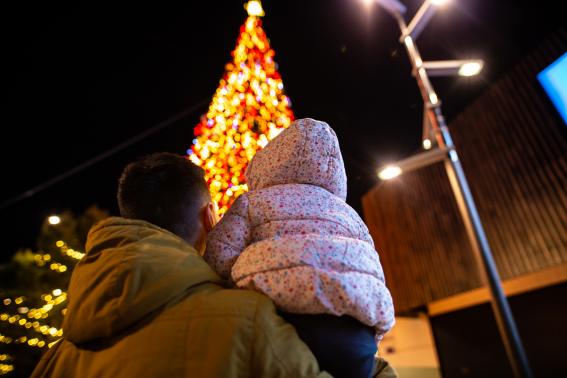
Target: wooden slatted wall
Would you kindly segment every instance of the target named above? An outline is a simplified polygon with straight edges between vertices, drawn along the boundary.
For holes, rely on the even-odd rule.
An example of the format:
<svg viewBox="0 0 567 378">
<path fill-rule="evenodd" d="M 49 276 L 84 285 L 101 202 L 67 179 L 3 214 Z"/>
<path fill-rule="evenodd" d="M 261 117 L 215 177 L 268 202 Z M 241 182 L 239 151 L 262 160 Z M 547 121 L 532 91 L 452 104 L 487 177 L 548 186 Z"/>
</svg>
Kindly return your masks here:
<svg viewBox="0 0 567 378">
<path fill-rule="evenodd" d="M 493 85 L 449 125 L 501 276 L 505 279 L 519 276 L 567 262 L 567 127 L 554 108 L 537 80 L 536 75 L 567 50 L 567 32 L 561 28 L 541 46 Z M 475 262 L 443 165 L 437 164 L 404 175 L 397 179 L 379 184 L 363 197 L 363 208 L 366 221 L 377 245 L 398 313 L 402 313 L 442 298 L 481 286 Z"/>
</svg>

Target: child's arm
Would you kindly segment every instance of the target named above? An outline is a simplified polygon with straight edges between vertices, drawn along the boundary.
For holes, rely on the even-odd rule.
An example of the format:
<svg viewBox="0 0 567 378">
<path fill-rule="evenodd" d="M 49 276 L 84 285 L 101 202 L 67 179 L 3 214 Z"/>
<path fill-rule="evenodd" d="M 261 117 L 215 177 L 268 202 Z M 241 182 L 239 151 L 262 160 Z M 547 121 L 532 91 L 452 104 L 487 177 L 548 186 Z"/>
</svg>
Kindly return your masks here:
<svg viewBox="0 0 567 378">
<path fill-rule="evenodd" d="M 375 245 L 372 236 L 371 236 L 368 228 L 364 222 L 360 217 L 357 217 L 357 224 L 356 229 L 357 235 L 356 235 L 359 239 L 364 241 L 368 243 L 375 249 Z"/>
<path fill-rule="evenodd" d="M 248 244 L 250 239 L 250 227 L 248 217 L 248 200 L 246 194 L 239 197 L 219 222 L 208 235 L 207 243 L 204 258 L 215 271 L 225 279 L 230 280 L 232 267 L 240 254 Z"/>
</svg>

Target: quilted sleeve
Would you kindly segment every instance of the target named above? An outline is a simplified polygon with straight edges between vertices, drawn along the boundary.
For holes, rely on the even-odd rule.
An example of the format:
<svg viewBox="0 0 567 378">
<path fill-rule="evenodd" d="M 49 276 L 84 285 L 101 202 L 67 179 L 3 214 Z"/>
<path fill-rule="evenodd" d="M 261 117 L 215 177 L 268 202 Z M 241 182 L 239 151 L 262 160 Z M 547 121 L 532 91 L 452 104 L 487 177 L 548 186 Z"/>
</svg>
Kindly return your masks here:
<svg viewBox="0 0 567 378">
<path fill-rule="evenodd" d="M 251 233 L 248 215 L 248 200 L 246 194 L 239 197 L 219 222 L 209 234 L 208 236 L 206 249 L 204 257 L 207 262 L 219 275 L 225 279 L 230 280 L 230 276 L 231 270 L 237 258 L 242 252 L 249 242 Z"/>
</svg>

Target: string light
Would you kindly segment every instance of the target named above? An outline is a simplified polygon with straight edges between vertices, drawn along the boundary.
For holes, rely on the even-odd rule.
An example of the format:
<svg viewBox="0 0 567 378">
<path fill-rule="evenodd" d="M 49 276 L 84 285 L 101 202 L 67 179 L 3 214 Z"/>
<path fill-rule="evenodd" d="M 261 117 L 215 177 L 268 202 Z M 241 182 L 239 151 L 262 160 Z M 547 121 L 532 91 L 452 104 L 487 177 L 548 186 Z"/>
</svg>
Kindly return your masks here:
<svg viewBox="0 0 567 378">
<path fill-rule="evenodd" d="M 63 335 L 63 330 L 56 324 L 60 323 L 60 318 L 50 318 L 51 313 L 56 310 L 64 316 L 67 308 L 63 308 L 67 300 L 67 293 L 59 288 L 53 288 L 48 293 L 43 293 L 40 297 L 30 301 L 24 296 L 0 299 L 0 305 L 4 306 L 5 310 L 0 310 L 0 322 L 16 331 L 9 331 L 11 336 L 0 334 L 0 344 L 6 344 L 9 349 L 13 344 L 23 347 L 35 349 L 51 348 Z M 36 266 L 42 267 L 58 273 L 68 272 L 68 266 L 54 260 L 53 256 L 47 253 L 30 253 Z M 56 244 L 60 251 L 62 256 L 75 260 L 79 260 L 84 257 L 84 253 L 70 248 L 64 241 L 58 240 Z M 15 366 L 10 362 L 14 359 L 6 354 L 0 354 L 0 376 L 15 371 Z M 27 333 L 17 335 L 19 330 Z M 29 331 L 35 332 L 30 337 Z M 30 307 L 29 302 L 35 305 Z"/>
<path fill-rule="evenodd" d="M 14 340 L 10 337 L 0 334 L 0 343 L 9 344 L 11 344 L 13 341 Z"/>
<path fill-rule="evenodd" d="M 63 333 L 61 329 L 34 321 L 29 320 L 17 314 L 12 315 L 4 313 L 0 315 L 0 321 L 6 322 L 29 329 L 33 328 L 33 330 L 46 336 L 55 336 L 60 337 Z M 48 313 L 57 305 L 63 303 L 66 299 L 66 295 L 62 294 L 58 299 L 51 301 L 41 308 L 31 310 L 27 313 L 27 317 L 31 319 L 44 319 L 48 317 Z"/>
<path fill-rule="evenodd" d="M 0 363 L 0 375 L 8 374 L 10 373 L 14 370 L 14 366 L 10 364 L 8 364 Z"/>
<path fill-rule="evenodd" d="M 247 190 L 244 175 L 248 163 L 259 149 L 263 148 L 272 139 L 289 126 L 294 117 L 289 99 L 284 93 L 282 80 L 274 60 L 275 53 L 270 45 L 256 11 L 252 11 L 242 27 L 236 46 L 232 54 L 233 60 L 228 64 L 207 112 L 194 129 L 195 138 L 191 147 L 188 151 L 188 158 L 194 163 L 204 168 L 206 178 L 213 199 L 219 206 L 219 214 L 225 213 L 236 198 Z M 257 10 L 262 8 L 259 1 L 249 1 L 248 6 Z"/>
<path fill-rule="evenodd" d="M 60 240 L 56 242 L 56 246 L 60 249 L 61 253 L 65 256 L 71 257 L 72 258 L 78 260 L 82 259 L 84 257 L 85 253 L 80 252 L 68 247 L 68 246 L 64 241 Z"/>
</svg>

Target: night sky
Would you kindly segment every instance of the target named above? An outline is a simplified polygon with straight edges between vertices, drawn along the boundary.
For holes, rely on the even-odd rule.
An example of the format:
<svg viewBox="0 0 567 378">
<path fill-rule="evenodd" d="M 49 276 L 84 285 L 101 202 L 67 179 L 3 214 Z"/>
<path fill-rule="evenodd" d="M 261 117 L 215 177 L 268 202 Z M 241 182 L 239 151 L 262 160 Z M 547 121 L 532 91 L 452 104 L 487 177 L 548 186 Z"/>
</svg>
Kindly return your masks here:
<svg viewBox="0 0 567 378">
<path fill-rule="evenodd" d="M 33 247 L 40 224 L 46 216 L 68 209 L 78 213 L 94 203 L 116 215 L 115 194 L 118 176 L 125 164 L 144 154 L 161 151 L 183 154 L 193 139 L 193 129 L 211 99 L 247 15 L 240 0 L 220 1 L 188 1 L 168 5 L 144 4 L 103 6 L 100 2 L 64 6 L 51 2 L 2 10 L 2 123 L 1 127 L 2 203 L 71 169 L 137 135 L 194 104 L 202 103 L 200 109 L 157 133 L 31 197 L 0 210 L 2 235 L 1 260 L 9 258 L 19 247 Z M 276 53 L 275 59 L 297 118 L 310 117 L 328 122 L 339 135 L 349 182 L 348 203 L 361 213 L 360 197 L 377 182 L 376 169 L 380 164 L 410 155 L 420 147 L 422 111 L 421 99 L 404 49 L 398 42 L 399 31 L 394 20 L 377 5 L 367 9 L 360 0 L 264 0 L 264 28 Z M 454 0 L 436 14 L 416 43 L 425 60 L 484 58 L 485 70 L 476 78 L 442 78 L 433 81 L 449 121 L 565 20 L 558 1 Z M 421 1 L 404 1 L 412 16 Z"/>
</svg>

